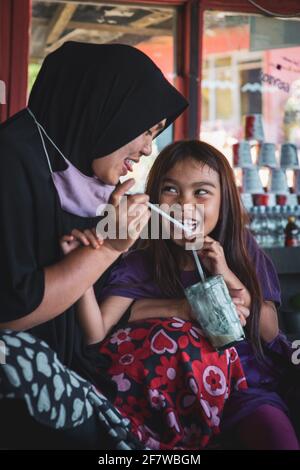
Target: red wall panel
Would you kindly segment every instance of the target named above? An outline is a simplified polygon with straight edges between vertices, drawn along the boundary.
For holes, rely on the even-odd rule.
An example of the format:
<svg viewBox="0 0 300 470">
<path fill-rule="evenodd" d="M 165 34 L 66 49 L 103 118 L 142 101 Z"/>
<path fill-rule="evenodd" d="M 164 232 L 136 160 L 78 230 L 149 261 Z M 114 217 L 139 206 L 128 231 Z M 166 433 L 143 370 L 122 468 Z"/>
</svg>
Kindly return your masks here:
<svg viewBox="0 0 300 470">
<path fill-rule="evenodd" d="M 5 83 L 6 93 L 6 104 L 0 104 L 0 123 L 21 109 L 26 105 L 27 79 L 29 44 L 29 35 L 31 4 L 31 0 L 0 0 L 0 80 Z"/>
</svg>

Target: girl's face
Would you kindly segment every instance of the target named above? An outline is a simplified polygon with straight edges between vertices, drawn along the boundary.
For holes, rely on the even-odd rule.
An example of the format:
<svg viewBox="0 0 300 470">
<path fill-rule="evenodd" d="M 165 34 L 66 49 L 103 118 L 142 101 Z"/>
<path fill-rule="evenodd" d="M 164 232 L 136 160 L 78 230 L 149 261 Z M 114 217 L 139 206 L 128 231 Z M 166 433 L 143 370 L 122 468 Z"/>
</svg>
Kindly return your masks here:
<svg viewBox="0 0 300 470">
<path fill-rule="evenodd" d="M 163 177 L 159 204 L 166 204 L 170 206 L 174 204 L 184 205 L 189 203 L 188 210 L 183 213 L 189 218 L 188 214 L 196 204 L 202 204 L 204 208 L 204 236 L 209 235 L 216 226 L 218 221 L 221 203 L 221 190 L 220 179 L 218 173 L 210 167 L 199 162 L 192 158 L 188 158 L 178 163 Z M 178 246 L 184 246 L 188 239 L 172 239 Z M 192 220 L 184 221 L 192 224 L 197 222 L 195 216 L 196 210 L 191 215 Z M 173 232 L 171 229 L 171 238 Z"/>
<path fill-rule="evenodd" d="M 112 185 L 117 185 L 121 176 L 124 176 L 131 171 L 134 164 L 139 163 L 141 157 L 151 155 L 152 151 L 152 141 L 164 127 L 166 122 L 166 118 L 150 129 L 119 149 L 104 157 L 93 160 L 92 165 L 93 174 L 98 177 L 104 183 Z"/>
</svg>

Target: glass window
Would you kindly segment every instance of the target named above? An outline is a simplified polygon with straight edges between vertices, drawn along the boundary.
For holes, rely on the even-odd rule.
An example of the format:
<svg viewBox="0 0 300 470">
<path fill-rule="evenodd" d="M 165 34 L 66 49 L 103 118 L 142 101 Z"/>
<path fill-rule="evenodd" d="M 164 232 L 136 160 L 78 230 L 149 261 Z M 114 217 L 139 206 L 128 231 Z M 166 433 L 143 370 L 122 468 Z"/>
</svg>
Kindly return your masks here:
<svg viewBox="0 0 300 470">
<path fill-rule="evenodd" d="M 202 102 L 202 119 L 200 133 L 201 138 L 220 148 L 230 161 L 232 157 L 232 144 L 244 137 L 244 119 L 247 114 L 260 113 L 263 117 L 265 141 L 280 144 L 285 141 L 295 143 L 300 149 L 300 32 L 299 21 L 268 18 L 257 15 L 246 15 L 232 12 L 206 11 L 204 15 L 203 59 L 202 88 L 201 92 Z"/>
</svg>

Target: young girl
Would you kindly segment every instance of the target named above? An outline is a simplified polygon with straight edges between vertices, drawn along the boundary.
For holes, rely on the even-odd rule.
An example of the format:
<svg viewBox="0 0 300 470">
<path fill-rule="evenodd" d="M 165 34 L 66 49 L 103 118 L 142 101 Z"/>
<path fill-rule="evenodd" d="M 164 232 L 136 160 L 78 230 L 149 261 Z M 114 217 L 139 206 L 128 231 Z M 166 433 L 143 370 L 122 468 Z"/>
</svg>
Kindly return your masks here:
<svg viewBox="0 0 300 470">
<path fill-rule="evenodd" d="M 78 302 L 78 314 L 89 344 L 105 340 L 99 345 L 90 346 L 91 351 L 110 360 L 106 370 L 117 386 L 116 404 L 123 414 L 129 417 L 139 438 L 148 446 L 155 448 L 200 448 L 207 445 L 211 434 L 218 432 L 224 404 L 230 393 L 232 377 L 239 392 L 232 393 L 225 410 L 224 427 L 238 429 L 243 445 L 252 448 L 298 448 L 297 439 L 287 413 L 287 408 L 276 390 L 276 375 L 264 355 L 264 350 L 272 347 L 279 337 L 276 308 L 274 302 L 280 302 L 277 276 L 270 261 L 258 247 L 244 226 L 242 210 L 232 171 L 225 157 L 210 145 L 197 141 L 182 141 L 170 145 L 158 156 L 150 172 L 146 191 L 152 203 L 188 205 L 204 204 L 204 246 L 197 252 L 208 275 L 221 274 L 232 294 L 248 340 L 237 345 L 250 387 L 242 392 L 246 385 L 235 348 L 231 348 L 223 354 L 216 353 L 203 337 L 195 322 L 190 321 L 190 311 L 182 289 L 199 281 L 191 253 L 185 249 L 186 239 L 177 240 L 171 232 L 171 239 L 149 240 L 144 248 L 128 253 L 113 271 L 101 296 L 97 301 L 91 288 Z M 132 323 L 127 321 L 111 330 L 134 300 L 138 301 L 133 308 Z M 96 249 L 97 243 L 91 233 L 74 237 L 86 244 L 91 243 Z M 65 237 L 62 245 L 66 252 L 72 242 L 71 238 Z M 259 426 L 259 430 L 253 433 L 254 426 Z M 285 436 L 279 431 L 283 425 Z"/>
</svg>

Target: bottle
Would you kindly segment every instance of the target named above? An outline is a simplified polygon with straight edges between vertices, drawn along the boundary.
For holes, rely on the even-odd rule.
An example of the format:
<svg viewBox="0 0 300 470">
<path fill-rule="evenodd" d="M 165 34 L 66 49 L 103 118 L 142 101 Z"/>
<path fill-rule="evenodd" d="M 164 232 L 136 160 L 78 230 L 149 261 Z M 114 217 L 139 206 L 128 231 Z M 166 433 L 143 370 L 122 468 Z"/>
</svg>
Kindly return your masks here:
<svg viewBox="0 0 300 470">
<path fill-rule="evenodd" d="M 266 243 L 266 247 L 272 247 L 276 245 L 276 220 L 275 207 L 266 206 L 267 227 Z"/>
<path fill-rule="evenodd" d="M 295 222 L 297 226 L 298 230 L 298 246 L 300 246 L 300 205 L 296 205 L 298 206 L 295 206 L 295 212 L 294 210 L 295 220 L 296 218 Z"/>
<path fill-rule="evenodd" d="M 288 218 L 288 222 L 285 229 L 285 246 L 288 247 L 294 247 L 298 246 L 298 228 L 295 222 L 295 217 L 293 216 L 289 216 Z"/>
<path fill-rule="evenodd" d="M 250 227 L 249 227 L 252 234 L 255 238 L 258 244 L 260 244 L 260 233 L 259 235 L 260 229 L 260 223 L 258 217 L 258 206 L 255 206 L 251 208 L 251 213 L 250 211 L 251 216 L 250 223 Z"/>
<path fill-rule="evenodd" d="M 285 217 L 283 213 L 283 207 L 279 205 L 275 205 L 275 235 L 276 241 L 274 245 L 278 247 L 283 247 L 285 244 L 285 233 L 286 221 Z"/>
<path fill-rule="evenodd" d="M 293 213 L 293 207 L 291 205 L 287 205 L 286 208 L 286 215 L 287 219 L 291 216 L 295 215 Z"/>
<path fill-rule="evenodd" d="M 258 243 L 263 247 L 267 247 L 268 245 L 268 229 L 269 231 L 268 224 L 268 220 L 266 210 L 266 206 L 263 205 L 258 207 L 258 213 L 259 229 L 258 236 L 259 240 Z"/>
</svg>

